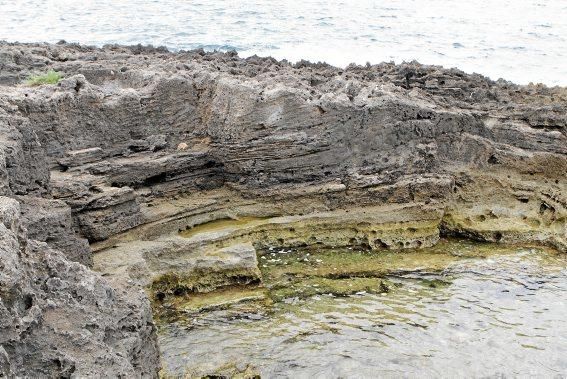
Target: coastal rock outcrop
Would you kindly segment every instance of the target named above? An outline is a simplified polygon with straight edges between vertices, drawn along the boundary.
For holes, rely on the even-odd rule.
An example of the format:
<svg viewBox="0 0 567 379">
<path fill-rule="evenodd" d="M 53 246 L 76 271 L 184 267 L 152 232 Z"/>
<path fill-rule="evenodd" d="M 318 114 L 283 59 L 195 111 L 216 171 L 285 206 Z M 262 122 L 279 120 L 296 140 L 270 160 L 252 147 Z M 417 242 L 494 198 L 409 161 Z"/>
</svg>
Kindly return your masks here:
<svg viewBox="0 0 567 379">
<path fill-rule="evenodd" d="M 154 325 L 148 300 L 139 289 L 114 288 L 104 279 L 81 264 L 69 261 L 61 252 L 52 249 L 45 243 L 31 239 L 23 226 L 18 201 L 7 197 L 0 197 L 0 375 L 7 377 L 44 376 L 48 377 L 137 376 L 152 377 L 159 366 L 159 358 L 156 346 Z"/>
<path fill-rule="evenodd" d="M 219 286 L 261 282 L 255 248 L 273 246 L 363 246 L 372 250 L 432 247 L 444 235 L 457 235 L 484 241 L 539 243 L 567 252 L 567 89 L 537 85 L 521 86 L 459 71 L 414 63 L 339 67 L 301 62 L 294 65 L 269 58 L 239 58 L 235 53 L 169 52 L 164 48 L 109 46 L 97 48 L 68 44 L 0 44 L 0 192 L 4 203 L 22 210 L 6 212 L 1 246 L 7 259 L 0 268 L 2 303 L 11 321 L 5 327 L 30 322 L 39 331 L 23 336 L 1 333 L 0 366 L 25 375 L 50 360 L 42 373 L 62 375 L 75 366 L 76 373 L 108 372 L 154 376 L 159 365 L 148 300 L 141 292 L 144 287 L 157 303 L 179 291 L 210 291 Z M 20 84 L 28 75 L 51 68 L 65 77 L 57 84 L 35 87 Z M 66 327 L 91 346 L 81 349 L 84 360 L 70 350 L 75 337 L 60 342 L 55 336 Z M 39 297 L 60 311 L 52 321 L 69 320 L 69 325 L 51 325 L 46 306 L 36 304 Z M 94 322 L 78 312 L 82 309 L 103 309 Z M 36 283 L 16 284 L 16 272 L 26 273 L 21 280 L 46 279 Z M 50 332 L 58 353 L 45 344 Z M 62 272 L 53 280 L 51 266 Z M 29 369 L 17 357 L 26 357 Z"/>
</svg>

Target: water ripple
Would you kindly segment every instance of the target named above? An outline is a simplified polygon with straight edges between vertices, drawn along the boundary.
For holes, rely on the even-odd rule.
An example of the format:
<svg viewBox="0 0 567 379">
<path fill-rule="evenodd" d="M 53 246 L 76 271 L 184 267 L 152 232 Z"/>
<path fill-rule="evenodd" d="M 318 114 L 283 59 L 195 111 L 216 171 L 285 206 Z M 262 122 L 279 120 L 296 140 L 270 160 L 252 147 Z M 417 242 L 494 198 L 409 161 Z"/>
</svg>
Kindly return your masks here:
<svg viewBox="0 0 567 379">
<path fill-rule="evenodd" d="M 397 0 L 394 7 L 387 3 L 370 0 L 359 0 L 347 3 L 334 0 L 288 0 L 284 2 L 248 0 L 194 2 L 179 0 L 142 1 L 138 0 L 103 0 L 78 2 L 66 0 L 0 0 L 0 39 L 24 42 L 37 42 L 38 38 L 50 42 L 61 40 L 97 45 L 111 43 L 167 45 L 172 50 L 198 48 L 227 50 L 236 49 L 242 56 L 271 55 L 279 59 L 324 61 L 341 66 L 354 63 L 413 60 L 459 68 L 469 72 L 479 72 L 495 79 L 502 77 L 519 83 L 540 82 L 550 85 L 567 85 L 567 65 L 559 64 L 567 54 L 565 0 L 551 0 L 541 3 L 534 0 L 485 0 L 481 2 L 470 2 L 446 0 Z"/>
</svg>

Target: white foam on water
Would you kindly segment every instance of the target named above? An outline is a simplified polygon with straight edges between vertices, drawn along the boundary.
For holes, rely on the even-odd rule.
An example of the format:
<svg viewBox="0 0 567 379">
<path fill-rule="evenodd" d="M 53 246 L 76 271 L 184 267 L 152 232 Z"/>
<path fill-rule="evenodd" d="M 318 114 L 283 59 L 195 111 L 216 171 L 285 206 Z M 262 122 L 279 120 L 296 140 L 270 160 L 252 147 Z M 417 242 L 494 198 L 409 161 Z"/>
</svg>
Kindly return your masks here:
<svg viewBox="0 0 567 379">
<path fill-rule="evenodd" d="M 467 1 L 445 0 L 391 0 L 387 1 L 289 0 L 282 1 L 212 0 L 193 1 L 173 0 L 0 0 L 0 39 L 24 42 L 56 42 L 61 39 L 71 42 L 99 45 L 110 43 L 164 45 L 173 50 L 197 48 L 228 50 L 235 49 L 241 56 L 270 55 L 278 59 L 322 61 L 341 66 L 351 63 L 418 60 L 423 63 L 457 67 L 467 72 L 478 72 L 494 79 L 503 78 L 519 83 L 540 82 L 550 85 L 567 85 L 567 0 L 491 0 Z"/>
</svg>

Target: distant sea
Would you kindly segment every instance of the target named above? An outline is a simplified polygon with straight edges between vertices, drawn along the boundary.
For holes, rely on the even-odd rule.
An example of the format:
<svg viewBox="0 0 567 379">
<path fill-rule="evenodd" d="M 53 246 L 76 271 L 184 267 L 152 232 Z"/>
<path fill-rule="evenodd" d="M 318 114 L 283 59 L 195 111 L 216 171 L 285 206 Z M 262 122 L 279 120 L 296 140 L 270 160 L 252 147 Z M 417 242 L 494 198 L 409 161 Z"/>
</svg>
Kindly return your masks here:
<svg viewBox="0 0 567 379">
<path fill-rule="evenodd" d="M 413 60 L 480 73 L 494 79 L 502 78 L 519 83 L 540 82 L 549 85 L 567 85 L 567 0 L 352 0 L 348 1 L 320 0 L 225 0 L 0 0 L 0 40 L 27 42 L 56 42 L 61 40 L 101 46 L 107 43 L 164 45 L 171 50 L 202 48 L 209 50 L 236 50 L 243 58 L 255 54 L 293 61 L 302 59 L 327 62 L 340 67 L 352 62 L 360 64 L 388 61 L 400 62 Z"/>
</svg>

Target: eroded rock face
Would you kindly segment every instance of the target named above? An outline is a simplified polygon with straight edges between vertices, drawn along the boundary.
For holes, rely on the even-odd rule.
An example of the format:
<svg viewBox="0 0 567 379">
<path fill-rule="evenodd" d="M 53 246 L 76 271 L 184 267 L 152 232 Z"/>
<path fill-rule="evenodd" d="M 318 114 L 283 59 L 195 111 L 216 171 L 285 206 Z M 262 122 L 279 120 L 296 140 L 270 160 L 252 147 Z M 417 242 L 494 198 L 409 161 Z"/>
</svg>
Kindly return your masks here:
<svg viewBox="0 0 567 379">
<path fill-rule="evenodd" d="M 163 49 L 111 46 L 101 49 L 72 45 L 28 45 L 0 43 L 0 193 L 22 202 L 21 222 L 29 231 L 23 238 L 47 243 L 29 243 L 44 254 L 55 254 L 69 264 L 93 276 L 83 265 L 92 264 L 85 238 L 92 243 L 94 268 L 106 274 L 109 282 L 95 283 L 134 294 L 131 312 L 124 322 L 134 323 L 149 316 L 136 292 L 166 274 L 182 281 L 208 269 L 222 276 L 222 270 L 238 273 L 236 281 L 258 281 L 253 246 L 362 245 L 376 250 L 429 247 L 444 234 L 505 243 L 536 242 L 567 251 L 566 223 L 567 211 L 567 90 L 536 85 L 518 86 L 502 80 L 495 82 L 481 76 L 414 63 L 336 68 L 323 64 L 277 62 L 270 58 L 239 59 L 234 53 L 168 52 Z M 178 233 L 213 220 L 257 218 L 261 221 L 212 231 L 189 239 Z M 59 84 L 32 88 L 17 84 L 38 67 L 60 71 L 65 77 Z M 134 344 L 150 354 L 156 351 L 151 338 L 140 337 Z M 0 362 L 14 361 L 13 352 L 0 342 Z M 135 372 L 150 372 L 149 366 L 137 366 L 133 355 L 123 355 Z M 43 278 L 43 267 L 30 265 Z M 68 277 L 70 289 L 79 277 Z M 186 283 L 187 287 L 201 288 L 200 283 Z"/>
<path fill-rule="evenodd" d="M 69 261 L 63 254 L 50 248 L 44 243 L 29 239 L 22 225 L 18 201 L 5 197 L 0 197 L 0 372 L 6 376 L 34 376 L 67 377 L 105 376 L 112 377 L 155 376 L 159 361 L 155 338 L 155 330 L 148 301 L 139 289 L 114 288 L 98 274 L 78 263 Z"/>
</svg>

